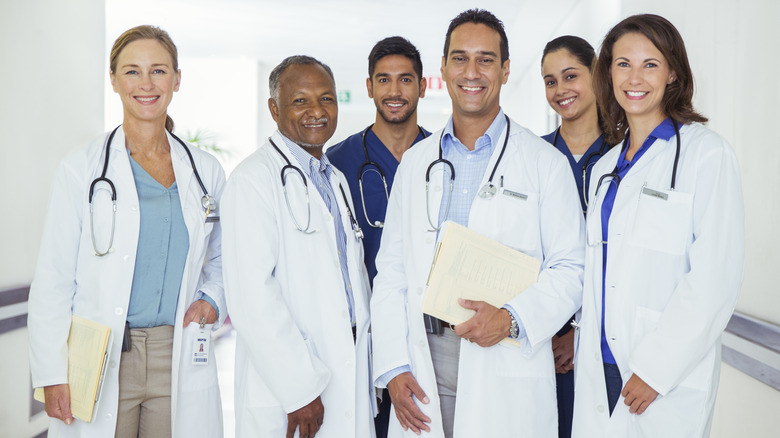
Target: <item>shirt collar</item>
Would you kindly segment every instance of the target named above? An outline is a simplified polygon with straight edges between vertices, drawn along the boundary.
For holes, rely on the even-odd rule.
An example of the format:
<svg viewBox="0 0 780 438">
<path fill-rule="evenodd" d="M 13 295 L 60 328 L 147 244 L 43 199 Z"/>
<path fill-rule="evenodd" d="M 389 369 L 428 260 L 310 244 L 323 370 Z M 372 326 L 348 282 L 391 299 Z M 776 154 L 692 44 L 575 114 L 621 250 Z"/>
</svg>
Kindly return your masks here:
<svg viewBox="0 0 780 438">
<path fill-rule="evenodd" d="M 277 129 L 277 132 L 303 170 L 309 178 L 312 178 L 312 169 L 326 174 L 329 178 L 331 170 L 331 164 L 328 159 L 326 154 L 323 153 L 320 160 L 314 157 L 300 146 L 288 138 Z"/>
<path fill-rule="evenodd" d="M 653 144 L 654 144 L 656 139 L 661 139 L 668 142 L 676 133 L 674 126 L 671 119 L 667 117 L 650 133 L 632 161 L 637 161 L 640 156 Z M 625 158 L 628 148 L 623 147 L 619 157 L 618 163 L 625 163 Z M 630 140 L 629 138 L 630 132 L 627 132 L 625 142 L 627 145 Z"/>
<path fill-rule="evenodd" d="M 475 144 L 475 151 L 489 146 L 490 152 L 494 150 L 496 145 L 500 138 L 501 134 L 506 126 L 507 122 L 502 109 L 500 107 L 499 112 L 491 124 L 486 131 L 484 135 L 478 138 Z M 453 119 L 451 115 L 443 131 L 442 143 L 441 147 L 445 152 L 450 148 L 460 145 L 465 148 L 460 142 L 454 134 Z"/>
</svg>

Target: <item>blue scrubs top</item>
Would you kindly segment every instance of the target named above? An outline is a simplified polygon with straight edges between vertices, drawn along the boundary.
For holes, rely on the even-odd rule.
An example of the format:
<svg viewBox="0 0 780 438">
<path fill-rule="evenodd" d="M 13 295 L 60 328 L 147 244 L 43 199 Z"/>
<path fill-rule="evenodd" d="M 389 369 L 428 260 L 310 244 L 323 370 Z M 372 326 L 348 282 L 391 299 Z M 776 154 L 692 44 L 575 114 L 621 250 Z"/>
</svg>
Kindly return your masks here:
<svg viewBox="0 0 780 438">
<path fill-rule="evenodd" d="M 360 167 L 367 160 L 362 145 L 363 130 L 327 149 L 326 154 L 331 164 L 344 174 L 348 182 L 354 207 L 354 213 L 358 222 L 364 233 L 363 243 L 364 249 L 364 259 L 371 285 L 377 273 L 375 261 L 380 244 L 382 229 L 369 226 L 365 216 L 359 188 L 358 175 Z M 378 220 L 384 222 L 387 205 L 383 184 L 379 173 L 375 166 L 366 166 L 363 170 L 363 186 L 366 212 L 373 223 Z M 372 129 L 366 133 L 366 146 L 370 160 L 378 164 L 384 172 L 389 194 L 399 162 L 376 136 Z M 413 144 L 430 135 L 430 131 L 423 130 L 424 135 L 418 133 Z"/>
<path fill-rule="evenodd" d="M 609 150 L 609 146 L 605 143 L 603 134 L 597 138 L 584 154 L 578 162 L 571 153 L 562 135 L 559 135 L 555 144 L 552 143 L 555 138 L 555 131 L 542 137 L 542 138 L 554 146 L 567 157 L 576 183 L 583 213 L 584 215 L 587 209 L 585 201 L 585 197 L 588 192 L 590 177 L 593 165 Z M 583 181 L 583 170 L 587 171 L 585 181 Z"/>
<path fill-rule="evenodd" d="M 627 146 L 629 142 L 629 137 L 627 133 L 623 149 L 618 159 L 616 167 L 613 171 L 622 180 L 625 176 L 658 138 L 667 141 L 676 134 L 670 118 L 667 118 L 656 127 L 645 140 L 643 144 L 633 157 L 632 161 L 626 161 Z M 601 209 L 602 241 L 608 243 L 608 231 L 609 221 L 614 204 L 619 185 L 608 181 L 614 181 L 614 178 L 605 178 L 604 182 L 608 187 Z M 607 243 L 603 243 L 602 301 L 601 332 L 601 346 L 603 363 L 617 364 L 606 340 L 604 319 L 605 311 L 605 279 L 608 256 Z"/>
</svg>

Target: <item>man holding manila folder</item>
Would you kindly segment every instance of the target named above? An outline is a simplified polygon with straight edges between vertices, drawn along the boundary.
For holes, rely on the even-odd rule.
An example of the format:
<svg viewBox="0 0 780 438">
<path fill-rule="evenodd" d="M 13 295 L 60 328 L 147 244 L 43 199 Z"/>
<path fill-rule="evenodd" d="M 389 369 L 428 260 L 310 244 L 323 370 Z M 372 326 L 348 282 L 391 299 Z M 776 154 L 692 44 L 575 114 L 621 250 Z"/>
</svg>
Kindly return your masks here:
<svg viewBox="0 0 780 438">
<path fill-rule="evenodd" d="M 541 437 L 558 436 L 554 364 L 550 339 L 581 305 L 584 227 L 575 186 L 566 157 L 504 114 L 499 102 L 501 88 L 510 74 L 508 40 L 501 21 L 488 11 L 475 9 L 461 13 L 451 22 L 446 35 L 441 70 L 452 101 L 452 116 L 447 124 L 404 154 L 391 195 L 379 255 L 371 305 L 375 380 L 377 387 L 387 387 L 393 402 L 389 437 L 397 437 L 428 432 L 431 437 Z M 474 312 L 470 319 L 455 326 L 422 313 L 429 272 L 444 221 L 455 222 L 512 249 L 523 252 L 541 262 L 538 279 L 499 308 L 483 301 L 460 300 L 460 305 Z M 500 342 L 508 338 L 516 340 L 515 346 Z"/>
</svg>

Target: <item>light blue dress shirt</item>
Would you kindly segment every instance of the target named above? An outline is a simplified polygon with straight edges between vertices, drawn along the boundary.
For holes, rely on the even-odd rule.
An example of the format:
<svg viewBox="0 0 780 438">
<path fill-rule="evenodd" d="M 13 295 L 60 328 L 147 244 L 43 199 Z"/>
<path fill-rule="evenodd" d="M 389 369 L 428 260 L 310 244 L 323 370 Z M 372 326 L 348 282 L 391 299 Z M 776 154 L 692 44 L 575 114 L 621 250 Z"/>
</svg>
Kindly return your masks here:
<svg viewBox="0 0 780 438">
<path fill-rule="evenodd" d="M 472 203 L 480 188 L 479 186 L 485 174 L 492 155 L 496 147 L 502 147 L 505 138 L 502 134 L 508 126 L 502 109 L 486 131 L 484 135 L 478 138 L 472 152 L 454 136 L 453 121 L 451 116 L 444 129 L 441 141 L 442 157 L 452 163 L 456 174 L 449 208 L 449 212 L 446 218 L 449 187 L 451 173 L 449 167 L 444 164 L 442 197 L 438 220 L 439 225 L 447 219 L 467 227 Z M 405 365 L 389 371 L 378 378 L 377 383 L 384 388 L 395 377 L 405 372 L 411 372 L 410 365 Z M 518 324 L 518 339 L 525 337 L 526 332 L 518 315 L 510 305 L 503 306 L 513 315 Z"/>
<path fill-rule="evenodd" d="M 324 153 L 319 161 L 295 143 L 279 132 L 280 136 L 307 176 L 317 189 L 329 210 L 334 222 L 335 234 L 340 265 L 349 307 L 351 322 L 354 328 L 356 322 L 354 311 L 354 300 L 347 262 L 346 237 L 336 196 L 330 181 L 334 169 Z"/>
<path fill-rule="evenodd" d="M 136 259 L 127 318 L 131 328 L 141 328 L 175 324 L 175 316 L 184 268 L 189 247 L 189 238 L 182 212 L 176 181 L 169 188 L 165 188 L 143 169 L 131 156 L 130 161 L 138 193 L 140 216 L 140 225 Z"/>
<path fill-rule="evenodd" d="M 174 325 L 183 272 L 189 248 L 189 236 L 183 216 L 177 183 L 166 189 L 150 175 L 130 156 L 130 161 L 139 200 L 140 224 L 138 244 L 127 319 L 131 328 L 145 328 L 166 325 Z M 219 313 L 215 301 L 199 290 L 195 298 L 205 300 Z"/>
</svg>

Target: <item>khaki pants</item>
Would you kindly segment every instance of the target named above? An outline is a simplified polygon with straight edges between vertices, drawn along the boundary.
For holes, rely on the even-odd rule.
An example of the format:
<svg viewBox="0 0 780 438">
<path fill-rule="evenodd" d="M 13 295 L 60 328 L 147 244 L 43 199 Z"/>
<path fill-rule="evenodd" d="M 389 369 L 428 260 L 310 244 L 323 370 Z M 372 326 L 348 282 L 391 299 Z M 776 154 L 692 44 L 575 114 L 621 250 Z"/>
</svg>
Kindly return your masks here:
<svg viewBox="0 0 780 438">
<path fill-rule="evenodd" d="M 445 438 L 453 437 L 453 432 L 457 387 L 460 345 L 460 339 L 451 328 L 445 328 L 443 335 L 427 334 L 436 378 Z"/>
<path fill-rule="evenodd" d="M 171 381 L 173 326 L 161 326 L 151 328 L 132 329 L 130 333 L 131 339 L 130 351 L 122 352 L 119 373 L 119 399 L 115 437 L 120 438 L 171 437 Z"/>
</svg>

